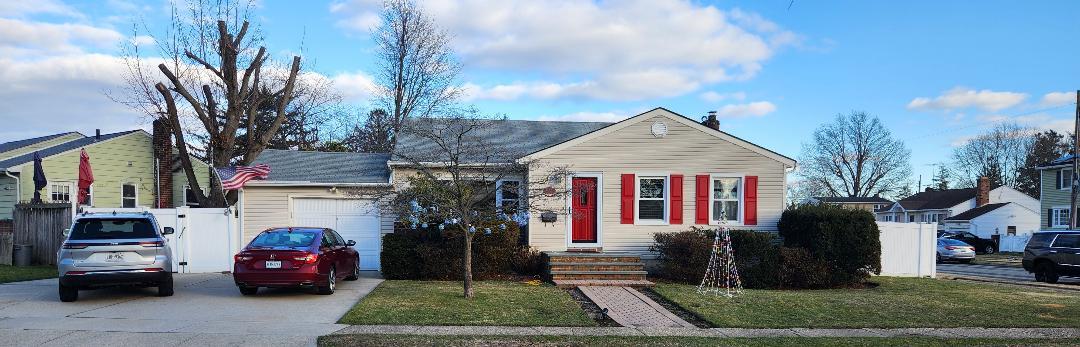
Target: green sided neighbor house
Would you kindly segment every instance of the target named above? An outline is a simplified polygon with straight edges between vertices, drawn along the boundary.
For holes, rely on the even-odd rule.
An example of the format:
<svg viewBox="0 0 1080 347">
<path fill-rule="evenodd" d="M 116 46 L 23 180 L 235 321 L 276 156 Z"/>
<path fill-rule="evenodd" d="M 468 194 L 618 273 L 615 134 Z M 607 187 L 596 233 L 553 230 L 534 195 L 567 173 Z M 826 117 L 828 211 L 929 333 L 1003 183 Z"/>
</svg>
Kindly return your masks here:
<svg viewBox="0 0 1080 347">
<path fill-rule="evenodd" d="M 189 191 L 186 176 L 173 149 L 172 141 L 161 124 L 154 124 L 155 136 L 141 129 L 114 133 L 86 136 L 77 132 L 69 132 L 15 141 L 0 143 L 0 220 L 11 219 L 15 203 L 32 200 L 34 193 L 33 171 L 35 151 L 42 159 L 42 165 L 48 184 L 41 192 L 42 200 L 49 202 L 66 202 L 76 205 L 80 150 L 87 150 L 95 180 L 91 187 L 89 200 L 81 206 L 100 207 L 137 207 L 160 208 L 198 205 Z M 194 161 L 196 166 L 196 174 L 203 186 L 210 181 L 210 171 L 208 166 L 199 161 Z"/>
<path fill-rule="evenodd" d="M 1073 174 L 1073 158 L 1070 154 L 1036 168 L 1041 172 L 1040 211 L 1042 228 L 1048 230 L 1064 230 L 1069 228 L 1071 197 L 1072 192 L 1070 179 Z"/>
</svg>

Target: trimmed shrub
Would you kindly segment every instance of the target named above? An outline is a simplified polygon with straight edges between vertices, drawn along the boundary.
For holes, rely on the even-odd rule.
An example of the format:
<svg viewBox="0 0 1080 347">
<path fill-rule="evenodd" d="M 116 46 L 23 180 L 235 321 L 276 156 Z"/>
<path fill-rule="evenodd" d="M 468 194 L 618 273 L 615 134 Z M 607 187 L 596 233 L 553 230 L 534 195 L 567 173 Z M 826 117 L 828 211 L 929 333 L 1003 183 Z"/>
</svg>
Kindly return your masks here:
<svg viewBox="0 0 1080 347">
<path fill-rule="evenodd" d="M 456 280 L 462 278 L 464 258 L 464 232 L 455 228 L 437 229 L 438 223 L 429 223 L 427 227 L 407 228 L 400 228 L 392 234 L 383 235 L 383 250 L 380 255 L 383 277 L 389 279 L 430 280 Z M 529 261 L 520 258 L 539 255 L 521 254 L 528 249 L 519 243 L 519 230 L 515 222 L 492 221 L 487 223 L 478 223 L 472 246 L 472 262 L 473 276 L 475 280 L 493 279 L 513 275 L 518 262 L 525 264 Z"/>
<path fill-rule="evenodd" d="M 671 233 L 654 233 L 654 244 L 650 249 L 658 254 L 658 272 L 656 276 L 674 281 L 691 284 L 698 284 L 706 271 L 716 230 L 696 227 L 692 226 L 690 230 Z M 733 251 L 735 255 L 737 267 L 745 288 L 771 288 L 777 286 L 777 248 L 774 234 L 735 229 L 731 234 Z"/>
<path fill-rule="evenodd" d="M 780 247 L 778 252 L 780 265 L 778 275 L 779 287 L 789 289 L 815 289 L 826 288 L 830 286 L 829 266 L 824 262 L 815 258 L 807 249 L 799 248 Z"/>
<path fill-rule="evenodd" d="M 785 247 L 805 249 L 813 259 L 826 266 L 827 286 L 833 287 L 850 285 L 864 281 L 872 274 L 880 273 L 880 248 L 879 231 L 873 215 L 868 211 L 844 208 L 822 204 L 808 204 L 784 211 L 778 226 Z M 804 283 L 816 283 L 818 275 L 807 274 L 808 278 Z M 790 269 L 785 269 L 782 273 L 788 273 Z M 797 257 L 789 251 L 791 257 Z M 784 266 L 790 265 L 785 261 Z"/>
</svg>

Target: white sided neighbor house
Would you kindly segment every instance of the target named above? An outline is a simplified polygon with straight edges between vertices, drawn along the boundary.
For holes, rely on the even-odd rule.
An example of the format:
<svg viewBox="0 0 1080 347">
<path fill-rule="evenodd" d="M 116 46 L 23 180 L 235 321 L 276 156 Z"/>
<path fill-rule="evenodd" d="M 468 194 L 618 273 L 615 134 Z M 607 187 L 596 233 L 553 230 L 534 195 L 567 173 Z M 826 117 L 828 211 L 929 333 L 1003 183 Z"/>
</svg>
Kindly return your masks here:
<svg viewBox="0 0 1080 347">
<path fill-rule="evenodd" d="M 719 130 L 714 117 L 702 123 L 663 108 L 657 108 L 615 123 L 500 120 L 481 131 L 501 143 L 523 147 L 530 167 L 564 167 L 569 174 L 549 179 L 531 179 L 548 172 L 529 172 L 496 182 L 500 188 L 495 203 L 497 207 L 529 198 L 525 192 L 545 191 L 548 185 L 570 192 L 564 197 L 531 202 L 529 215 L 521 220 L 530 246 L 554 256 L 569 251 L 627 255 L 649 258 L 654 233 L 684 231 L 693 226 L 728 225 L 738 229 L 774 231 L 784 208 L 786 175 L 796 165 L 795 160 Z M 334 228 L 345 238 L 356 241 L 363 269 L 378 270 L 381 234 L 393 233 L 396 216 L 385 205 L 355 192 L 392 190 L 416 172 L 412 165 L 390 154 L 309 152 L 266 150 L 253 164 L 269 164 L 272 170 L 267 180 L 250 182 L 242 189 L 238 203 L 245 243 L 267 227 L 298 225 Z M 398 148 L 424 149 L 425 144 L 403 134 L 398 140 Z"/>
</svg>

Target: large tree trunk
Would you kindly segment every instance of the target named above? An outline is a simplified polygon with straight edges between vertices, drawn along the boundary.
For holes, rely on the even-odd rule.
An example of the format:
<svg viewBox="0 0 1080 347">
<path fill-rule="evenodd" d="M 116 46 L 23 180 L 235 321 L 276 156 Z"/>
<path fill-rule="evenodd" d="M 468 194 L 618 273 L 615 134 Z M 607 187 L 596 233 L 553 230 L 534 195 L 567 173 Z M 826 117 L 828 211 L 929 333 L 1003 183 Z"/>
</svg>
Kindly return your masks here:
<svg viewBox="0 0 1080 347">
<path fill-rule="evenodd" d="M 466 227 L 462 226 L 465 235 L 464 239 L 465 244 L 464 259 L 464 278 L 463 282 L 464 296 L 466 298 L 472 298 L 474 295 L 472 283 L 472 256 L 471 252 L 472 246 L 472 235 Z"/>
</svg>

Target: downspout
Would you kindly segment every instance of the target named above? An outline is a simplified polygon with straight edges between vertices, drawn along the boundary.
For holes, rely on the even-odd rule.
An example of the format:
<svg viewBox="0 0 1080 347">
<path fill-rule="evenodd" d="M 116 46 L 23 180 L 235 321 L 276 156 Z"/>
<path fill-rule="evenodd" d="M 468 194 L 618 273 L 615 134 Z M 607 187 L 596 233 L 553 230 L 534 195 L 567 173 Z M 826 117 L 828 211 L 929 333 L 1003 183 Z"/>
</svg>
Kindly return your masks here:
<svg viewBox="0 0 1080 347">
<path fill-rule="evenodd" d="M 9 171 L 5 170 L 4 169 L 4 174 L 8 177 L 10 177 L 14 179 L 16 184 L 15 183 L 16 191 L 16 204 L 19 203 L 19 199 L 21 199 L 21 186 L 19 177 L 11 175 Z"/>
</svg>

